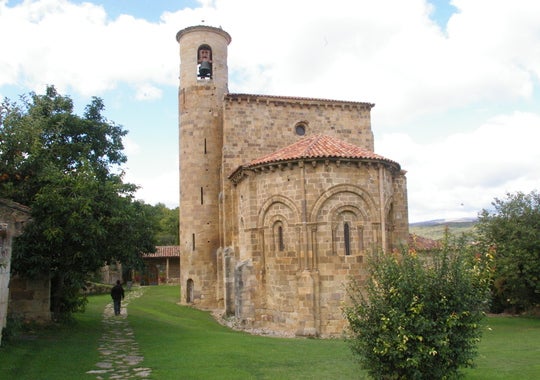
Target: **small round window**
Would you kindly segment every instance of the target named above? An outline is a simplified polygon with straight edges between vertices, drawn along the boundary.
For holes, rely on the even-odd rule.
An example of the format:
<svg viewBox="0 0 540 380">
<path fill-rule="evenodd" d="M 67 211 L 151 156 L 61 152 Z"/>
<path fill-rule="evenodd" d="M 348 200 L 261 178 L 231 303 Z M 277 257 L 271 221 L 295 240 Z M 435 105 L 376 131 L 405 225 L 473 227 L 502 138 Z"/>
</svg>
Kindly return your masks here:
<svg viewBox="0 0 540 380">
<path fill-rule="evenodd" d="M 295 133 L 300 136 L 301 136 L 305 135 L 306 131 L 306 124 L 304 123 L 298 123 L 295 127 Z"/>
</svg>

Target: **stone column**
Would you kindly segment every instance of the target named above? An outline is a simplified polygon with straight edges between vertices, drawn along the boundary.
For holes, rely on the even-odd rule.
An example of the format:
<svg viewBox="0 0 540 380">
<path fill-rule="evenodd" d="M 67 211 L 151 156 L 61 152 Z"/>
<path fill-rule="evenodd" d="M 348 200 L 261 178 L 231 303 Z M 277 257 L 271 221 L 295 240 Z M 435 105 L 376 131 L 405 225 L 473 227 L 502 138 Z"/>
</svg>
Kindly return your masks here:
<svg viewBox="0 0 540 380">
<path fill-rule="evenodd" d="M 308 270 L 304 270 L 297 273 L 298 305 L 297 309 L 298 317 L 298 327 L 296 333 L 297 336 L 312 336 L 314 337 L 319 335 L 319 322 L 320 316 L 318 315 L 319 281 L 317 272 Z"/>
</svg>

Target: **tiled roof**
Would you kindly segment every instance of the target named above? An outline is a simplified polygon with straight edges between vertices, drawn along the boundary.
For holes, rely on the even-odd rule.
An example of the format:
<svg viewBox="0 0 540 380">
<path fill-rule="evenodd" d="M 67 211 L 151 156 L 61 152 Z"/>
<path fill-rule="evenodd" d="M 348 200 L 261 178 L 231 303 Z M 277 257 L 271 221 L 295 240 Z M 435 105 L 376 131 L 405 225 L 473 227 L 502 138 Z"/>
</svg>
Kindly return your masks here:
<svg viewBox="0 0 540 380">
<path fill-rule="evenodd" d="M 413 249 L 417 251 L 428 251 L 437 249 L 441 247 L 441 242 L 428 238 L 423 237 L 413 233 L 409 235 L 408 241 L 409 248 Z"/>
<path fill-rule="evenodd" d="M 180 255 L 180 246 L 156 246 L 156 252 L 154 253 L 146 253 L 142 256 L 145 258 L 151 258 L 172 257 L 179 257 Z"/>
<path fill-rule="evenodd" d="M 243 167 L 247 168 L 270 163 L 303 159 L 330 158 L 355 159 L 363 159 L 384 161 L 388 163 L 397 164 L 397 163 L 373 152 L 330 136 L 319 134 L 315 134 L 301 139 L 295 143 L 275 152 L 259 158 L 252 161 Z"/>
</svg>

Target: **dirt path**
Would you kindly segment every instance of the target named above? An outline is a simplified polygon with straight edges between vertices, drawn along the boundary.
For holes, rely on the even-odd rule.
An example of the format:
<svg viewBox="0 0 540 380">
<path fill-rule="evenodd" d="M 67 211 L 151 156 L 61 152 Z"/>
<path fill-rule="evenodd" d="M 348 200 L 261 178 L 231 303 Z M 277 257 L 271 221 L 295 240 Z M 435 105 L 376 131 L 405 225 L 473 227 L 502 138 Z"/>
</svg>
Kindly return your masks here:
<svg viewBox="0 0 540 380">
<path fill-rule="evenodd" d="M 95 369 L 85 372 L 88 374 L 95 374 L 97 379 L 149 379 L 151 374 L 151 369 L 140 366 L 144 359 L 140 352 L 132 329 L 127 318 L 127 310 L 130 300 L 140 297 L 143 293 L 143 288 L 138 287 L 127 293 L 122 303 L 121 315 L 114 316 L 113 305 L 111 301 L 105 308 L 102 321 L 104 328 L 100 343 L 98 350 L 100 354 L 100 361 L 95 365 Z"/>
</svg>

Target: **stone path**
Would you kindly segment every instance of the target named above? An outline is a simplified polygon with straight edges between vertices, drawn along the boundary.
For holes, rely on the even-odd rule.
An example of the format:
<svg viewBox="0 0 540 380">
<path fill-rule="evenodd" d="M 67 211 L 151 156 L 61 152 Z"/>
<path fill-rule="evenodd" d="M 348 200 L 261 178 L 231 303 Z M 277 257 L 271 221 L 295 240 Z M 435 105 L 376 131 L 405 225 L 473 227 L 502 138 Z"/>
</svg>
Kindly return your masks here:
<svg viewBox="0 0 540 380">
<path fill-rule="evenodd" d="M 149 379 L 151 374 L 151 369 L 139 366 L 145 358 L 140 354 L 133 330 L 129 325 L 127 317 L 127 306 L 131 300 L 140 297 L 143 293 L 143 288 L 139 287 L 127 292 L 125 299 L 122 302 L 121 314 L 115 317 L 112 302 L 108 304 L 105 308 L 102 321 L 104 330 L 98 350 L 100 354 L 100 361 L 95 365 L 95 369 L 85 372 L 88 374 L 95 374 L 97 379 L 116 379 L 120 380 L 129 379 Z"/>
</svg>

